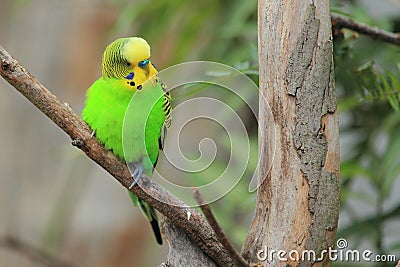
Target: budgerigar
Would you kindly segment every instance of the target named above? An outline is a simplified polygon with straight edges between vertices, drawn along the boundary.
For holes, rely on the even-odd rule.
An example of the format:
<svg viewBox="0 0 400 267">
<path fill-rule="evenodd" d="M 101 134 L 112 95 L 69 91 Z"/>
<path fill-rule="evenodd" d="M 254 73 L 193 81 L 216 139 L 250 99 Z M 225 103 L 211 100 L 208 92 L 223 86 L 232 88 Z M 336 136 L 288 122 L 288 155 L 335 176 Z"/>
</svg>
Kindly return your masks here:
<svg viewBox="0 0 400 267">
<path fill-rule="evenodd" d="M 134 180 L 131 187 L 137 182 L 143 173 L 150 175 L 157 162 L 159 149 L 163 149 L 164 140 L 166 129 L 170 124 L 170 95 L 166 90 L 164 84 L 159 81 L 155 67 L 150 61 L 150 47 L 146 41 L 139 37 L 119 38 L 107 46 L 102 59 L 102 77 L 95 81 L 87 91 L 85 108 L 82 113 L 83 119 L 92 129 L 96 137 L 107 149 L 112 151 L 119 159 L 126 162 L 130 168 Z M 162 245 L 162 240 L 156 212 L 153 208 L 133 194 L 129 192 L 134 204 L 139 206 L 146 217 L 150 222 L 158 243 Z"/>
</svg>

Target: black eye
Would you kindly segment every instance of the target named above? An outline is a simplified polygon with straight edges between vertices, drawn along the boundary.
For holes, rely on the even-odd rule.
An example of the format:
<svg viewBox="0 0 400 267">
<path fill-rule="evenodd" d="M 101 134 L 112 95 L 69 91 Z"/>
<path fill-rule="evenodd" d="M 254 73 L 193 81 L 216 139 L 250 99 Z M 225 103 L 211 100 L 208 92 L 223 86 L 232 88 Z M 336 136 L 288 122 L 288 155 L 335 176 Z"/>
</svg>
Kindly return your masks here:
<svg viewBox="0 0 400 267">
<path fill-rule="evenodd" d="M 130 67 L 131 65 L 131 63 L 129 62 L 124 63 L 126 64 L 126 66 Z"/>
</svg>

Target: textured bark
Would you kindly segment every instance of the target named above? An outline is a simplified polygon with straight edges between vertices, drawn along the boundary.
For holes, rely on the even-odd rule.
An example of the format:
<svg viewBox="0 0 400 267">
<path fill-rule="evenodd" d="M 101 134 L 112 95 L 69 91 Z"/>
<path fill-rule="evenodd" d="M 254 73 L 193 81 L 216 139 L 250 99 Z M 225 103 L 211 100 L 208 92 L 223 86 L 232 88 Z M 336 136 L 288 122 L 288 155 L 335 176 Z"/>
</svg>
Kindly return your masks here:
<svg viewBox="0 0 400 267">
<path fill-rule="evenodd" d="M 314 250 L 318 258 L 324 249 L 334 247 L 339 208 L 339 163 L 338 124 L 334 83 L 330 13 L 328 0 L 315 1 L 285 0 L 270 1 L 259 0 L 259 53 L 260 75 L 259 155 L 260 159 L 259 178 L 264 180 L 258 190 L 256 213 L 248 235 L 242 250 L 243 257 L 250 262 L 257 262 L 264 266 L 329 266 L 330 262 L 326 255 L 318 261 L 303 259 L 290 259 L 289 254 L 293 249 L 301 255 L 304 250 Z M 285 250 L 287 261 L 278 260 L 276 252 L 271 262 L 258 259 L 256 254 L 262 250 Z M 275 130 L 276 150 L 272 151 L 269 144 L 269 138 Z M 268 119 L 266 110 L 268 103 L 272 111 L 274 122 Z M 271 170 L 264 164 L 270 157 L 274 157 Z M 297 258 L 294 253 L 291 258 Z"/>
<path fill-rule="evenodd" d="M 52 94 L 31 74 L 22 67 L 15 59 L 10 56 L 4 48 L 0 46 L 0 75 L 65 132 L 69 135 L 72 140 L 72 144 L 80 149 L 89 157 L 108 172 L 123 186 L 128 188 L 133 181 L 129 171 L 125 164 L 118 160 L 111 152 L 106 150 L 91 134 L 91 130 L 86 123 L 83 122 L 81 118 L 74 113 L 67 104 L 61 102 L 56 96 Z M 219 266 L 233 266 L 234 264 L 229 255 L 217 238 L 208 224 L 204 219 L 195 209 L 187 208 L 187 205 L 166 190 L 153 180 L 143 175 L 138 183 L 140 186 L 136 185 L 130 190 L 171 220 L 174 224 L 181 228 L 193 242 Z M 189 211 L 191 215 L 189 220 L 187 215 Z"/>
<path fill-rule="evenodd" d="M 212 267 L 217 266 L 203 251 L 199 249 L 197 245 L 192 242 L 188 237 L 185 232 L 172 223 L 170 219 L 165 219 L 162 223 L 162 229 L 164 238 L 166 239 L 169 245 L 169 252 L 167 258 L 167 262 L 160 265 L 159 267 L 165 267 L 194 266 L 203 266 Z"/>
</svg>

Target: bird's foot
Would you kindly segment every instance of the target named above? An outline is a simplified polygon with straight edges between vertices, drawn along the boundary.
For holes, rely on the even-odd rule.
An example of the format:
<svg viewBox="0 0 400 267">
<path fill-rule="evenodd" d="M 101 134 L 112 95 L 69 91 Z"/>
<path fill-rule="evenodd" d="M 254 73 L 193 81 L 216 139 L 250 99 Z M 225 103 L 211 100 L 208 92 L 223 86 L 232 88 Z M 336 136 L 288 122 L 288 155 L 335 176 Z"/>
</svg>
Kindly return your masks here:
<svg viewBox="0 0 400 267">
<path fill-rule="evenodd" d="M 95 136 L 96 132 L 97 131 L 93 130 L 90 136 L 90 138 L 93 138 Z"/>
<path fill-rule="evenodd" d="M 132 189 L 132 188 L 139 180 L 143 173 L 144 169 L 143 165 L 140 163 L 138 163 L 135 167 L 135 168 L 131 175 L 131 179 L 132 177 L 134 180 L 130 186 L 129 185 L 129 190 Z"/>
</svg>

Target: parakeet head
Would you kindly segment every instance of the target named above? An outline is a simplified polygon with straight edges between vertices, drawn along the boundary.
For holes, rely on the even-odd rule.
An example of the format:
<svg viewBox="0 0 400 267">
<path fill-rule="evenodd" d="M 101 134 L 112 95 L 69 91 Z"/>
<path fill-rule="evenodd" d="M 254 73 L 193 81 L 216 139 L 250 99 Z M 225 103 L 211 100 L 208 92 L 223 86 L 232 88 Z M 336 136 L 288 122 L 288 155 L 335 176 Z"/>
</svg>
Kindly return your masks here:
<svg viewBox="0 0 400 267">
<path fill-rule="evenodd" d="M 103 55 L 102 64 L 102 74 L 103 78 L 113 78 L 126 79 L 128 84 L 134 88 L 140 90 L 144 82 L 155 74 L 156 70 L 149 60 L 150 56 L 150 47 L 144 39 L 139 37 L 130 37 L 126 38 L 120 38 L 108 45 Z"/>
</svg>

